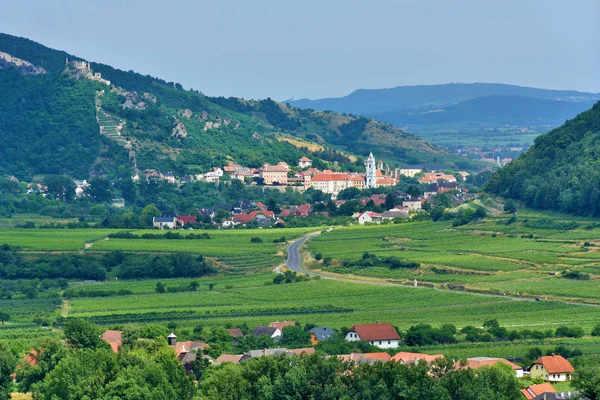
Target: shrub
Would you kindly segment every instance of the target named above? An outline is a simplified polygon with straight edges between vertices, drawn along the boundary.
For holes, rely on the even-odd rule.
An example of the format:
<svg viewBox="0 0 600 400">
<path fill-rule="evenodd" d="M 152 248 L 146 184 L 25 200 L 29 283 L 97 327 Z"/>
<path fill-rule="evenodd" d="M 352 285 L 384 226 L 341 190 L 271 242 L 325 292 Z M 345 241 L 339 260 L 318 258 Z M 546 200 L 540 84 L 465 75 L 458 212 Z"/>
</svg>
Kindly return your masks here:
<svg viewBox="0 0 600 400">
<path fill-rule="evenodd" d="M 263 241 L 263 239 L 259 237 L 252 237 L 250 240 L 251 243 L 262 243 Z"/>
</svg>

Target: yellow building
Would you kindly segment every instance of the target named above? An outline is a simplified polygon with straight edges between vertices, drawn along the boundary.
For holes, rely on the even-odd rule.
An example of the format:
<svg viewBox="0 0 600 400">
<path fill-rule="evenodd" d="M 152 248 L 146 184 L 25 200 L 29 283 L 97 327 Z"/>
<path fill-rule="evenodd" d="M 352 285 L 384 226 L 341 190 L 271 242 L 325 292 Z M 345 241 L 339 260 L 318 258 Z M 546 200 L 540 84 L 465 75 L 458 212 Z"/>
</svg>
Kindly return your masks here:
<svg viewBox="0 0 600 400">
<path fill-rule="evenodd" d="M 574 369 L 568 360 L 561 356 L 552 354 L 554 355 L 541 357 L 534 362 L 530 369 L 530 378 L 534 379 L 539 377 L 547 381 L 564 381 L 571 380 Z"/>
</svg>

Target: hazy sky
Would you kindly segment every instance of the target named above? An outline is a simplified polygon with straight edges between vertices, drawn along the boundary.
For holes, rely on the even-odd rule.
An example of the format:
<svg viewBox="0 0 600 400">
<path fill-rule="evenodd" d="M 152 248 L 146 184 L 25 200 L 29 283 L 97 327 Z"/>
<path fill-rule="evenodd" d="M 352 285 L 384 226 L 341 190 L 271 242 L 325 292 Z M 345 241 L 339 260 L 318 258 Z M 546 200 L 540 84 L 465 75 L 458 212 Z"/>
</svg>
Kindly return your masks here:
<svg viewBox="0 0 600 400">
<path fill-rule="evenodd" d="M 235 0 L 15 0 L 0 0 L 0 31 L 28 38 L 87 59 L 177 82 L 212 95 L 275 99 L 336 97 L 345 95 L 359 88 L 384 88 L 392 86 L 457 82 L 500 82 L 539 87 L 600 92 L 600 0 Z"/>
</svg>

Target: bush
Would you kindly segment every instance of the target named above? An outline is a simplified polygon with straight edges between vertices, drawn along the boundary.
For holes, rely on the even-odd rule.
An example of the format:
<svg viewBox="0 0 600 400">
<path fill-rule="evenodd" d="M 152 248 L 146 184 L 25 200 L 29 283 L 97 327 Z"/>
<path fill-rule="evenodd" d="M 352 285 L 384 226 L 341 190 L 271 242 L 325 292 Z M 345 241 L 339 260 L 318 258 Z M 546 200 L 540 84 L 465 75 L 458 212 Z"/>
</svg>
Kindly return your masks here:
<svg viewBox="0 0 600 400">
<path fill-rule="evenodd" d="M 317 253 L 315 256 L 315 260 L 319 261 L 319 259 L 320 261 L 323 257 L 321 253 Z"/>
<path fill-rule="evenodd" d="M 600 324 L 596 324 L 598 325 L 595 325 L 591 333 L 592 336 L 600 336 Z"/>
<path fill-rule="evenodd" d="M 263 239 L 259 237 L 252 237 L 250 240 L 251 243 L 262 243 L 263 241 Z"/>
<path fill-rule="evenodd" d="M 588 280 L 590 279 L 590 275 L 579 271 L 564 271 L 563 273 L 563 277 L 567 279 L 580 280 Z"/>
<path fill-rule="evenodd" d="M 556 329 L 555 334 L 556 337 L 564 337 L 579 338 L 584 336 L 584 332 L 583 328 L 579 327 L 576 327 L 570 328 L 566 326 L 561 326 Z"/>
</svg>

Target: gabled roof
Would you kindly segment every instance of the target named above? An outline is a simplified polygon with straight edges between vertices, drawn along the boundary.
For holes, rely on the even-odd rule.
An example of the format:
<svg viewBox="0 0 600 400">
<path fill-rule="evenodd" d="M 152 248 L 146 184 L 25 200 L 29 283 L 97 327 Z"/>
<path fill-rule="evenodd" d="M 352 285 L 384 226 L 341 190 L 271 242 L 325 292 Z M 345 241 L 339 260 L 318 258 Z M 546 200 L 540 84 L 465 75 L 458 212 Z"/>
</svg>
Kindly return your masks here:
<svg viewBox="0 0 600 400">
<path fill-rule="evenodd" d="M 235 338 L 244 337 L 244 335 L 240 328 L 234 328 L 232 329 L 228 329 L 229 334 L 235 339 Z"/>
<path fill-rule="evenodd" d="M 271 337 L 276 333 L 277 329 L 272 327 L 266 327 L 261 325 L 257 327 L 249 334 L 253 336 L 258 336 L 267 335 Z"/>
<path fill-rule="evenodd" d="M 327 181 L 343 181 L 350 180 L 350 175 L 346 173 L 326 173 L 322 172 L 324 173 L 318 173 L 313 176 L 311 180 L 314 182 L 322 181 L 326 182 Z"/>
<path fill-rule="evenodd" d="M 276 328 L 282 331 L 283 331 L 283 328 L 289 326 L 295 326 L 295 322 L 293 321 L 285 321 L 281 322 L 277 321 L 275 322 L 271 322 L 269 325 L 269 327 L 274 328 Z"/>
<path fill-rule="evenodd" d="M 289 352 L 298 356 L 305 354 L 310 355 L 308 354 L 313 354 L 317 351 L 312 347 L 307 347 L 309 348 L 302 348 L 294 349 L 290 349 Z"/>
<path fill-rule="evenodd" d="M 359 324 L 355 325 L 350 328 L 349 332 L 354 332 L 358 334 L 360 340 L 364 341 L 387 340 L 399 340 L 400 338 L 399 334 L 393 326 L 387 323 L 379 322 L 375 324 Z"/>
<path fill-rule="evenodd" d="M 112 330 L 107 330 L 102 334 L 101 339 L 108 343 L 113 351 L 118 354 L 121 344 L 122 344 L 122 331 Z"/>
<path fill-rule="evenodd" d="M 569 373 L 575 371 L 570 362 L 563 357 L 559 355 L 554 355 L 549 356 L 545 356 L 541 357 L 532 364 L 538 364 L 543 365 L 546 370 L 551 374 L 562 373 Z"/>
<path fill-rule="evenodd" d="M 485 366 L 492 366 L 499 362 L 509 365 L 513 370 L 522 370 L 523 368 L 518 365 L 511 362 L 507 360 L 502 358 L 484 357 L 476 357 L 467 359 L 467 365 L 464 367 L 467 368 L 476 369 Z"/>
<path fill-rule="evenodd" d="M 235 364 L 239 363 L 244 355 L 236 355 L 222 354 L 222 355 L 218 357 L 215 361 L 215 363 L 219 364 L 225 362 L 230 362 Z"/>
<path fill-rule="evenodd" d="M 411 363 L 415 363 L 419 360 L 423 360 L 429 364 L 430 363 L 437 359 L 443 359 L 445 358 L 443 354 L 438 354 L 430 355 L 421 353 L 403 352 L 399 352 L 391 358 L 391 360 L 405 364 Z"/>
<path fill-rule="evenodd" d="M 336 332 L 332 329 L 328 327 L 324 326 L 320 326 L 322 327 L 315 327 L 308 331 L 313 334 L 314 334 L 317 339 L 317 340 L 321 341 L 336 337 L 334 336 L 337 336 Z"/>
<path fill-rule="evenodd" d="M 312 160 L 306 157 L 303 157 L 298 160 L 301 162 L 311 162 Z"/>
<path fill-rule="evenodd" d="M 180 216 L 176 218 L 184 224 L 195 224 L 197 221 L 197 217 L 195 216 L 189 216 L 185 215 L 187 216 Z"/>
<path fill-rule="evenodd" d="M 529 400 L 533 399 L 537 396 L 544 393 L 556 393 L 556 391 L 550 383 L 543 383 L 541 384 L 529 385 L 526 389 L 522 389 L 521 391 L 525 397 Z"/>
<path fill-rule="evenodd" d="M 154 217 L 153 220 L 154 223 L 174 223 L 176 219 L 176 217 Z"/>
<path fill-rule="evenodd" d="M 209 347 L 209 345 L 205 343 L 192 341 L 185 341 L 181 342 L 177 342 L 174 346 L 170 346 L 174 348 L 177 357 L 178 357 L 183 353 L 187 353 L 191 351 L 192 350 L 199 350 L 204 349 Z"/>
<path fill-rule="evenodd" d="M 426 192 L 435 192 L 437 193 L 440 189 L 447 190 L 452 190 L 457 189 L 457 184 L 454 182 L 444 182 L 442 183 L 434 183 L 429 186 L 425 191 Z"/>
</svg>

